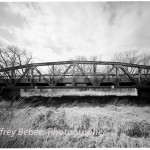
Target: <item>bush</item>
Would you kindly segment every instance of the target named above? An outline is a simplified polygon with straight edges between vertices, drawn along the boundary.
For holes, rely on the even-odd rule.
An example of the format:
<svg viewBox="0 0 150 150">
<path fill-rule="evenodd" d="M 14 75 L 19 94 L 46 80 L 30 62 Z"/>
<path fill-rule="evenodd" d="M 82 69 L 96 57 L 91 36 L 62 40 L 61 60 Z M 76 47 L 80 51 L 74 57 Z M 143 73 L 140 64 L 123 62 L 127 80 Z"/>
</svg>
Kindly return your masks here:
<svg viewBox="0 0 150 150">
<path fill-rule="evenodd" d="M 145 121 L 140 122 L 136 121 L 137 122 L 133 121 L 128 121 L 130 122 L 126 122 L 124 123 L 126 124 L 122 125 L 121 130 L 121 132 L 124 132 L 127 136 L 134 137 L 145 137 L 145 138 L 149 136 L 150 134 L 150 124 Z"/>
</svg>

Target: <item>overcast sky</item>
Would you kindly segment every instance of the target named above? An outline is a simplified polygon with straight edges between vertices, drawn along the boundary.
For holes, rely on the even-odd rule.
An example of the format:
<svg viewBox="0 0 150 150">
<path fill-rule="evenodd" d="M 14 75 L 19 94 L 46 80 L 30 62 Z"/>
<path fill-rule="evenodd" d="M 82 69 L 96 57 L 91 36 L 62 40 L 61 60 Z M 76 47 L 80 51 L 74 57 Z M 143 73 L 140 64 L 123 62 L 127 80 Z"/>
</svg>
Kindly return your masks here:
<svg viewBox="0 0 150 150">
<path fill-rule="evenodd" d="M 67 60 L 76 56 L 84 56 L 88 57 L 96 55 L 97 56 L 102 55 L 102 59 L 109 61 L 112 56 L 115 52 L 119 52 L 134 49 L 138 50 L 142 52 L 150 52 L 150 2 L 54 2 L 50 2 L 44 3 L 40 2 L 36 3 L 10 3 L 12 2 L 4 3 L 0 2 L 0 42 L 8 43 L 12 43 L 19 46 L 27 49 L 27 50 L 32 52 L 33 56 L 37 58 L 38 62 L 54 61 L 58 61 Z"/>
</svg>

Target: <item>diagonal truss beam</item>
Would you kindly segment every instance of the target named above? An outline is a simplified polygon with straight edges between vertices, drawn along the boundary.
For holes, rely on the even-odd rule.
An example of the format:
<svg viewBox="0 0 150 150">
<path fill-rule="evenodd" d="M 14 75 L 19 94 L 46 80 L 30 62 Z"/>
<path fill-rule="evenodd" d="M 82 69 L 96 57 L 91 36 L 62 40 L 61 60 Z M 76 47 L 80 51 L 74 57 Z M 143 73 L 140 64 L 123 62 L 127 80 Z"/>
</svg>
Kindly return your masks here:
<svg viewBox="0 0 150 150">
<path fill-rule="evenodd" d="M 119 85 L 119 70 L 118 66 L 114 67 L 116 68 L 116 80 L 115 84 L 118 85 Z"/>
<path fill-rule="evenodd" d="M 113 66 L 105 75 L 98 83 L 99 86 L 108 75 L 109 74 L 112 72 L 115 67 Z"/>
<path fill-rule="evenodd" d="M 29 72 L 30 69 L 31 71 L 31 68 L 27 68 L 27 69 L 19 79 L 13 84 L 14 86 L 21 81 L 21 80 L 25 75 L 25 74 Z"/>
<path fill-rule="evenodd" d="M 72 86 L 75 86 L 75 65 L 73 65 L 73 69 L 72 80 Z"/>
<path fill-rule="evenodd" d="M 94 84 L 90 78 L 86 75 L 81 67 L 77 64 L 76 65 L 77 67 L 86 78 L 94 87 Z"/>
<path fill-rule="evenodd" d="M 138 82 L 140 85 L 141 81 L 141 76 L 142 68 L 138 68 Z"/>
<path fill-rule="evenodd" d="M 44 76 L 35 66 L 35 71 L 36 69 L 37 73 L 39 73 L 42 77 L 48 84 L 50 87 L 51 84 Z"/>
<path fill-rule="evenodd" d="M 137 82 L 127 70 L 121 66 L 118 67 L 132 80 L 135 84 L 139 84 Z"/>
<path fill-rule="evenodd" d="M 71 67 L 73 65 L 69 65 L 69 67 L 64 71 L 63 75 L 59 78 L 55 84 L 56 86 L 62 78 L 68 71 Z"/>
</svg>

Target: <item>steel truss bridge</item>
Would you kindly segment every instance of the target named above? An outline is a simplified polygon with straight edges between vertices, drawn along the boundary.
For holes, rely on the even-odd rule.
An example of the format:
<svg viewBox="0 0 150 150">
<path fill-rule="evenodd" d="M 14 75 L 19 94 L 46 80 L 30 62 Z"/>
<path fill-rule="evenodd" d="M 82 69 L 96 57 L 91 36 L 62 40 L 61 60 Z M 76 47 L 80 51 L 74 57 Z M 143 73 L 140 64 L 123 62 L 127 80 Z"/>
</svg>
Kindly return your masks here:
<svg viewBox="0 0 150 150">
<path fill-rule="evenodd" d="M 145 88 L 150 89 L 150 66 L 141 65 L 125 63 L 117 62 L 92 61 L 61 61 L 59 62 L 33 63 L 25 65 L 6 68 L 0 69 L 0 88 L 9 89 L 32 89 L 37 88 L 35 89 L 62 88 L 109 88 L 107 87 L 116 88 Z"/>
</svg>

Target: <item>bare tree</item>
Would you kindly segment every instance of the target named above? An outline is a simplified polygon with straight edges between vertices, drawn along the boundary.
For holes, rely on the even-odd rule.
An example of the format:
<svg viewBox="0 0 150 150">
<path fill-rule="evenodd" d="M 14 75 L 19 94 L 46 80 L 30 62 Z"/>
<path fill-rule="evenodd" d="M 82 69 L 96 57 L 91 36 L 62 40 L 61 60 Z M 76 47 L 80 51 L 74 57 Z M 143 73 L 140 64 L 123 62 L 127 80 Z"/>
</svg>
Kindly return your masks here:
<svg viewBox="0 0 150 150">
<path fill-rule="evenodd" d="M 146 54 L 143 54 L 140 60 L 139 59 L 139 64 L 148 66 L 149 64 L 150 66 L 150 55 Z"/>
<path fill-rule="evenodd" d="M 141 58 L 141 54 L 139 54 L 139 51 L 135 50 L 129 50 L 131 51 L 119 52 L 121 53 L 116 53 L 113 59 L 115 61 L 123 62 L 126 63 L 135 64 L 139 64 L 139 59 Z"/>
<path fill-rule="evenodd" d="M 24 50 L 26 49 L 22 50 L 16 46 L 12 45 L 11 45 L 4 47 L 0 47 L 0 68 L 3 69 L 5 68 L 17 66 L 24 65 L 31 63 L 33 59 L 32 55 L 26 52 L 28 51 Z M 20 75 L 26 70 L 24 69 L 20 69 L 22 70 L 17 70 L 15 73 L 15 75 Z M 9 72 L 5 73 L 7 72 L 3 73 L 4 76 L 4 74 L 10 78 L 11 77 L 11 73 Z"/>
<path fill-rule="evenodd" d="M 84 56 L 79 56 L 75 57 L 75 60 L 80 61 L 101 61 L 101 55 L 99 56 L 92 56 L 89 58 L 88 58 Z M 93 69 L 94 66 L 90 64 L 89 65 L 85 64 L 83 64 L 79 66 L 84 70 L 82 71 L 92 73 L 94 68 Z"/>
<path fill-rule="evenodd" d="M 140 60 L 139 59 L 139 64 L 143 65 L 148 66 L 150 65 L 150 55 L 146 54 L 143 54 Z M 146 74 L 150 71 L 147 69 L 148 70 L 145 69 L 141 71 L 143 72 L 142 73 Z"/>
<path fill-rule="evenodd" d="M 127 51 L 118 53 L 115 54 L 113 59 L 111 60 L 114 61 L 126 63 L 133 64 L 139 64 L 140 63 L 141 55 L 137 50 L 129 50 L 131 51 Z M 130 67 L 124 67 L 129 73 L 133 73 L 137 71 L 136 68 Z"/>
<path fill-rule="evenodd" d="M 150 65 L 150 55 L 141 54 L 139 51 L 135 50 L 131 50 L 129 51 L 118 53 L 115 54 L 113 59 L 111 60 L 119 62 L 134 64 L 143 65 Z M 137 68 L 131 67 L 124 67 L 128 72 L 132 74 L 132 73 L 136 73 L 138 72 Z M 144 72 L 148 70 L 143 70 L 144 74 L 145 73 L 147 72 Z"/>
</svg>

